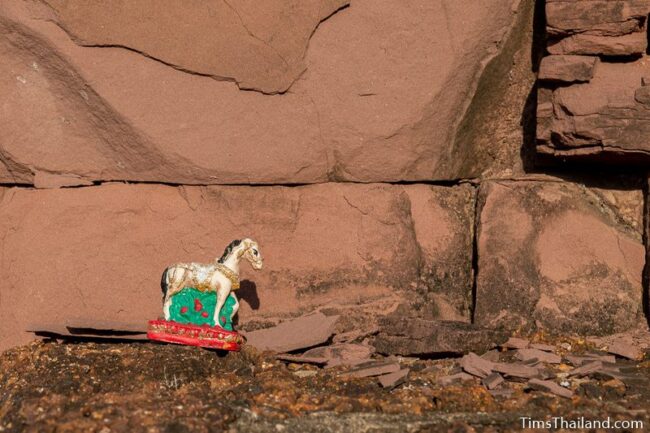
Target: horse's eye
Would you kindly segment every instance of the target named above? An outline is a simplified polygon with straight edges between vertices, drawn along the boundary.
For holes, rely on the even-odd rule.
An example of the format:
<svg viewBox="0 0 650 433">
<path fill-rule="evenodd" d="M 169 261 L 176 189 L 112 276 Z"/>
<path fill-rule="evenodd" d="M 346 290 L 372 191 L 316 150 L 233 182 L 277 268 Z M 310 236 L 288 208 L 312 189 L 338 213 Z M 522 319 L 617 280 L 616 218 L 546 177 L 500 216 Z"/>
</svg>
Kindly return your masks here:
<svg viewBox="0 0 650 433">
<path fill-rule="evenodd" d="M 253 253 L 256 257 L 258 255 L 258 251 L 257 250 L 253 250 Z"/>
</svg>

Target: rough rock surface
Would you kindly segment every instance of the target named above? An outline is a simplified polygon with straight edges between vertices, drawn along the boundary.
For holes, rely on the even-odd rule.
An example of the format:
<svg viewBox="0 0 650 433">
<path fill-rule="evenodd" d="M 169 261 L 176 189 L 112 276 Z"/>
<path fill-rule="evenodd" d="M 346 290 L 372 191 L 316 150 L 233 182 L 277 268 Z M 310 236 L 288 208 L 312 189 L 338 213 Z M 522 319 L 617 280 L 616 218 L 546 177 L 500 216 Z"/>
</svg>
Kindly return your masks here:
<svg viewBox="0 0 650 433">
<path fill-rule="evenodd" d="M 569 54 L 618 55 L 643 54 L 647 45 L 646 28 L 647 17 L 650 10 L 650 0 L 584 0 L 577 1 L 555 0 L 546 0 L 546 12 L 547 30 L 550 35 L 548 51 L 552 54 Z"/>
<path fill-rule="evenodd" d="M 478 269 L 475 317 L 476 324 L 490 327 L 501 326 L 511 330 L 531 331 L 535 328 L 554 333 L 606 334 L 629 329 L 638 323 L 642 312 L 641 302 L 643 289 L 641 281 L 645 253 L 638 225 L 621 224 L 622 218 L 596 191 L 575 184 L 525 181 L 521 182 L 496 181 L 483 184 L 479 194 L 480 217 L 478 223 Z M 628 195 L 636 195 L 641 202 L 640 191 L 629 191 Z M 638 223 L 643 219 L 636 211 Z"/>
<path fill-rule="evenodd" d="M 37 190 L 20 188 L 0 189 L 0 345 L 4 348 L 33 338 L 25 332 L 32 322 L 56 324 L 74 318 L 77 324 L 105 320 L 130 323 L 144 322 L 161 314 L 159 279 L 163 269 L 172 263 L 190 261 L 208 262 L 221 256 L 224 246 L 233 239 L 249 236 L 259 241 L 266 266 L 261 272 L 253 272 L 247 264 L 242 266 L 243 287 L 236 293 L 242 299 L 239 317 L 241 325 L 256 322 L 259 329 L 269 321 L 327 307 L 328 315 L 341 314 L 340 324 L 346 329 L 362 328 L 376 320 L 377 313 L 386 312 L 415 297 L 418 290 L 434 294 L 425 302 L 443 320 L 469 319 L 471 276 L 473 187 L 466 185 L 456 187 L 328 184 L 299 187 L 177 187 L 150 185 L 113 184 L 70 189 Z M 450 204 L 466 201 L 465 207 Z"/>
<path fill-rule="evenodd" d="M 601 0 L 563 1 L 549 0 L 546 5 L 546 12 L 549 56 L 542 60 L 538 76 L 542 81 L 538 95 L 537 120 L 537 149 L 541 154 L 584 159 L 598 159 L 610 162 L 648 162 L 650 154 L 650 143 L 647 138 L 650 132 L 650 105 L 649 90 L 643 87 L 643 81 L 648 74 L 647 42 L 647 24 L 650 5 L 649 0 Z M 557 86 L 557 81 L 574 84 Z M 598 63 L 595 68 L 588 66 L 592 64 Z"/>
<path fill-rule="evenodd" d="M 485 328 L 468 323 L 451 321 L 438 321 L 390 316 L 380 320 L 381 331 L 372 343 L 379 353 L 406 355 L 426 355 L 451 353 L 484 352 L 506 341 L 508 336 L 503 332 Z"/>
<path fill-rule="evenodd" d="M 589 81 L 593 77 L 594 69 L 598 61 L 598 58 L 591 56 L 560 55 L 558 56 L 548 56 L 543 58 L 540 65 L 539 75 L 539 79 L 543 80 L 563 82 L 584 82 Z"/>
<path fill-rule="evenodd" d="M 609 156 L 613 155 L 647 159 L 650 155 L 650 99 L 645 96 L 647 92 L 646 87 L 642 86 L 642 78 L 648 75 L 648 59 L 643 58 L 633 62 L 623 63 L 613 63 L 601 62 L 595 69 L 593 78 L 588 83 L 580 83 L 565 87 L 559 87 L 554 90 L 541 88 L 538 97 L 538 150 L 543 153 L 561 156 L 589 156 L 598 155 Z"/>
<path fill-rule="evenodd" d="M 50 177 L 38 186 L 53 187 L 103 180 L 134 180 L 192 184 L 311 183 L 335 180 L 383 181 L 457 179 L 460 170 L 449 170 L 448 154 L 456 152 L 467 158 L 475 154 L 454 149 L 456 132 L 475 95 L 479 78 L 508 35 L 518 13 L 519 0 L 480 1 L 472 4 L 444 1 L 395 3 L 388 0 L 358 0 L 337 11 L 346 1 L 265 2 L 263 8 L 254 2 L 169 2 L 169 8 L 151 8 L 152 2 L 123 2 L 123 10 L 108 10 L 98 2 L 50 0 L 47 4 L 40 2 L 3 2 L 0 6 L 0 28 L 2 32 L 3 68 L 0 72 L 0 92 L 13 98 L 2 117 L 0 147 L 0 182 L 34 183 L 38 172 Z M 235 83 L 215 80 L 216 76 L 237 81 L 242 87 L 283 94 L 268 95 L 258 91 L 242 91 Z M 25 124 L 40 124 L 39 130 L 24 128 Z M 281 13 L 296 5 L 291 14 Z"/>
</svg>

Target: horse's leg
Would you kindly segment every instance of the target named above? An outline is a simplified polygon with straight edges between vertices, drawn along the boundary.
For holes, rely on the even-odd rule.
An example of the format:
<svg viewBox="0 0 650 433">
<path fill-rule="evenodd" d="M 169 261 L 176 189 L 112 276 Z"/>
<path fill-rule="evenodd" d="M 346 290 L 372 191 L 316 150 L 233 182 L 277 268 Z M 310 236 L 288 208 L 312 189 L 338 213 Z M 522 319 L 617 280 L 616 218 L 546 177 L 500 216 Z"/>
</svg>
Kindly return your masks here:
<svg viewBox="0 0 650 433">
<path fill-rule="evenodd" d="M 238 300 L 237 297 L 234 292 L 230 294 L 231 295 L 235 301 L 235 303 L 233 306 L 232 312 L 230 316 L 231 324 L 232 322 L 234 317 L 237 313 L 240 305 Z"/>
<path fill-rule="evenodd" d="M 219 320 L 220 312 L 230 292 L 229 288 L 224 287 L 224 285 L 217 283 L 216 294 L 217 292 L 217 300 L 214 313 L 214 317 L 213 319 L 216 326 L 223 326 Z"/>
<path fill-rule="evenodd" d="M 179 272 L 180 270 L 174 267 L 175 268 L 169 268 L 167 275 L 167 290 L 165 298 L 163 304 L 163 309 L 165 320 L 170 320 L 171 315 L 170 310 L 173 295 L 177 293 L 180 289 L 179 288 L 184 280 L 185 278 L 185 272 Z"/>
</svg>

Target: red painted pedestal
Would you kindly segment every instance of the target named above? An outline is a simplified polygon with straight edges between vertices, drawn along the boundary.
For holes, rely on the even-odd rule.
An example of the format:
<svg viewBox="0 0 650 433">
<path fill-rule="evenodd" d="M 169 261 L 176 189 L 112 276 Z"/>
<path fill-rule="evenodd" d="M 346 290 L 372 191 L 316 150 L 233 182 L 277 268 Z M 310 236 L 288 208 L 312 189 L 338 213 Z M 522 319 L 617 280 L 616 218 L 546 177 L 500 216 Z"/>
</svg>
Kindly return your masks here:
<svg viewBox="0 0 650 433">
<path fill-rule="evenodd" d="M 163 320 L 152 320 L 148 322 L 148 328 L 147 337 L 152 340 L 170 343 L 187 345 L 226 350 L 231 351 L 239 351 L 245 339 L 238 333 L 234 331 L 228 331 L 219 327 L 213 327 L 206 325 L 181 324 L 176 322 Z"/>
</svg>

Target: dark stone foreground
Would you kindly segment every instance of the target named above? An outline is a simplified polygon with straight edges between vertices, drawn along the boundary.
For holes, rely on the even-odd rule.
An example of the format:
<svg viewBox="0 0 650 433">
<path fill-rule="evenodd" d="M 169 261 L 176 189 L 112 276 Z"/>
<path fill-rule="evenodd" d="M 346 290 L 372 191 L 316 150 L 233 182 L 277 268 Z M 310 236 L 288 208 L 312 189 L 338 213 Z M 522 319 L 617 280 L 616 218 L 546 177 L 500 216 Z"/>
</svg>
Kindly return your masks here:
<svg viewBox="0 0 650 433">
<path fill-rule="evenodd" d="M 493 396 L 475 379 L 445 387 L 438 384 L 438 378 L 451 373 L 458 361 L 453 359 L 432 360 L 398 359 L 411 370 L 406 382 L 390 390 L 382 388 L 374 378 L 346 379 L 339 374 L 347 367 L 320 369 L 314 366 L 281 362 L 268 355 L 249 350 L 225 355 L 197 348 L 146 343 L 78 343 L 37 342 L 0 354 L 0 432 L 166 432 L 269 431 L 306 432 L 497 431 L 520 430 L 520 415 L 545 420 L 552 416 L 627 419 L 648 421 L 650 372 L 647 361 L 634 365 L 625 384 L 612 386 L 608 378 L 586 379 L 570 400 L 542 392 L 527 390 L 524 383 L 511 382 L 512 394 L 506 397 Z"/>
</svg>

